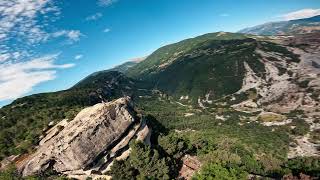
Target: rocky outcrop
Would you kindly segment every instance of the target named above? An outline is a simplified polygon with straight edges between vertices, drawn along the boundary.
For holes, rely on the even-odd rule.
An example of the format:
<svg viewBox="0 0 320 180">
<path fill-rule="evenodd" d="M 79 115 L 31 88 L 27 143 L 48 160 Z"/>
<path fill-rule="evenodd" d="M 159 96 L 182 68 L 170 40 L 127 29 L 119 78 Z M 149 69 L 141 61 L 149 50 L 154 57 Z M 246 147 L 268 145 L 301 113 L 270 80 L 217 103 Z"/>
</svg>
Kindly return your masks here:
<svg viewBox="0 0 320 180">
<path fill-rule="evenodd" d="M 184 155 L 181 160 L 182 162 L 182 166 L 179 172 L 179 176 L 178 179 L 183 179 L 188 180 L 192 179 L 192 177 L 201 167 L 201 163 L 196 156 Z"/>
<path fill-rule="evenodd" d="M 4 158 L 0 163 L 0 171 L 2 171 L 8 169 L 8 167 L 18 159 L 19 155 L 11 155 L 11 156 Z"/>
<path fill-rule="evenodd" d="M 264 42 L 260 42 L 255 51 L 255 52 L 259 58 L 259 61 L 263 63 L 265 71 L 261 77 L 258 72 L 253 71 L 254 66 L 244 62 L 245 73 L 241 89 L 237 93 L 239 94 L 253 89 L 257 93 L 258 97 L 254 103 L 264 110 L 279 113 L 290 113 L 291 111 L 300 110 L 306 113 L 316 113 L 320 103 L 319 95 L 320 83 L 319 79 L 320 75 L 320 68 L 316 65 L 320 63 L 320 50 L 319 45 L 320 41 L 319 34 L 314 34 L 314 35 L 283 37 L 278 37 L 272 40 L 279 44 L 284 46 L 281 47 L 285 47 L 284 52 L 272 51 L 261 47 L 263 47 Z M 246 108 L 248 107 L 243 108 L 244 104 L 246 106 L 248 102 L 244 102 L 232 107 L 239 111 L 256 111 L 261 110 L 254 107 Z M 300 47 L 303 43 L 303 49 L 296 47 Z"/>
<path fill-rule="evenodd" d="M 102 157 L 111 152 L 113 156 L 120 150 L 126 146 L 139 128 L 140 130 L 141 121 L 135 114 L 132 103 L 129 97 L 125 97 L 108 103 L 100 103 L 84 109 L 70 122 L 63 122 L 63 128 L 58 128 L 62 131 L 57 132 L 57 128 L 49 131 L 48 136 L 42 140 L 36 152 L 28 157 L 18 168 L 24 176 L 36 174 L 44 171 L 50 168 L 60 173 L 83 172 L 89 169 Z"/>
<path fill-rule="evenodd" d="M 256 103 L 251 99 L 244 101 L 238 104 L 232 105 L 231 108 L 232 106 L 235 110 L 240 111 L 247 112 L 251 113 L 249 112 L 254 112 L 261 111 L 261 109 L 258 109 L 258 107 L 257 103 Z"/>
<path fill-rule="evenodd" d="M 45 132 L 46 136 L 41 139 L 39 143 L 40 146 L 44 144 L 46 142 L 51 139 L 55 136 L 58 135 L 61 130 L 68 124 L 68 120 L 66 119 L 65 119 L 61 121 L 53 127 L 47 131 Z"/>
</svg>

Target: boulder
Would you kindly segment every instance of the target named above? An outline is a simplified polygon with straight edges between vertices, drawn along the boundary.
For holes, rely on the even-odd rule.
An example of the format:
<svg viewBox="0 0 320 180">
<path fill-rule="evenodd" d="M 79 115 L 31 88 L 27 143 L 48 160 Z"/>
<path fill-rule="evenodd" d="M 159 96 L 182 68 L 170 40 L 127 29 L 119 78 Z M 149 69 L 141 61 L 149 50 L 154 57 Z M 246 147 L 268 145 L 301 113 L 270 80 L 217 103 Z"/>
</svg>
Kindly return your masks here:
<svg viewBox="0 0 320 180">
<path fill-rule="evenodd" d="M 85 169 L 97 160 L 97 158 L 107 151 L 111 149 L 125 136 L 133 125 L 134 122 L 137 121 L 135 112 L 133 110 L 133 106 L 129 97 L 125 97 L 108 103 L 100 103 L 82 110 L 72 121 L 68 122 L 60 132 L 55 132 L 53 136 L 49 133 L 51 137 L 44 140 L 34 154 L 31 155 L 18 166 L 18 168 L 22 173 L 23 176 L 33 175 L 44 171 L 51 168 L 60 173 L 71 171 L 83 170 Z"/>
</svg>

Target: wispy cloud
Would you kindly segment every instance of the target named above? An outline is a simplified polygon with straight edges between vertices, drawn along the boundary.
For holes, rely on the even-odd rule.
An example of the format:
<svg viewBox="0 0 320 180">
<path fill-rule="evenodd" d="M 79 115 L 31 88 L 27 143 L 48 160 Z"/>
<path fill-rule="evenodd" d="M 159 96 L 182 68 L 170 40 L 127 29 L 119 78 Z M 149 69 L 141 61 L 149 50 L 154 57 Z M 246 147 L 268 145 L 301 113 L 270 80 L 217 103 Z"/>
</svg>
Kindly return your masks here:
<svg viewBox="0 0 320 180">
<path fill-rule="evenodd" d="M 0 64 L 0 101 L 11 100 L 22 96 L 31 91 L 33 87 L 43 82 L 55 79 L 56 75 L 57 69 L 63 69 L 72 67 L 75 64 L 66 64 L 58 65 L 54 63 L 59 54 L 54 54 L 52 55 L 48 55 L 41 57 L 29 60 L 29 61 L 14 63 L 6 63 Z"/>
<path fill-rule="evenodd" d="M 320 15 L 320 9 L 302 9 L 297 11 L 296 11 L 281 15 L 280 18 L 284 20 L 289 20 L 300 19 L 312 17 L 318 15 Z"/>
<path fill-rule="evenodd" d="M 98 5 L 101 6 L 105 7 L 109 6 L 118 1 L 119 0 L 98 0 Z"/>
<path fill-rule="evenodd" d="M 105 33 L 107 33 L 111 31 L 111 29 L 110 28 L 106 28 L 102 31 Z"/>
<path fill-rule="evenodd" d="M 1 52 L 0 53 L 0 63 L 2 63 L 6 62 L 10 60 L 11 61 L 19 61 L 21 57 L 25 57 L 29 56 L 28 52 L 24 50 L 22 50 L 18 52 L 9 52 L 5 50 Z"/>
<path fill-rule="evenodd" d="M 103 15 L 104 14 L 97 12 L 99 13 L 96 13 L 85 18 L 86 21 L 94 21 L 100 19 Z"/>
<path fill-rule="evenodd" d="M 52 24 L 60 17 L 60 8 L 56 5 L 56 1 L 50 0 L 1 0 L 0 3 L 0 62 L 9 61 L 18 61 L 22 59 L 29 58 L 34 54 L 33 49 L 43 44 L 48 42 L 48 40 L 58 37 L 63 37 L 68 39 L 68 41 L 73 42 L 78 41 L 82 35 L 79 30 L 58 30 L 58 32 L 51 32 L 50 29 L 55 29 Z M 20 55 L 16 56 L 18 52 Z"/>
<path fill-rule="evenodd" d="M 13 39 L 15 40 L 19 40 L 23 42 L 27 42 L 32 44 L 47 40 L 48 34 L 44 29 L 44 24 L 39 22 L 40 20 L 36 17 L 41 16 L 46 20 L 45 14 L 58 15 L 60 9 L 48 0 L 0 0 L 0 37 L 2 42 Z"/>
<path fill-rule="evenodd" d="M 59 31 L 52 33 L 52 36 L 55 37 L 66 37 L 72 42 L 74 42 L 79 41 L 81 36 L 83 36 L 83 34 L 78 30 L 62 30 L 60 31 Z"/>
<path fill-rule="evenodd" d="M 61 12 L 60 8 L 57 6 L 58 2 L 53 0 L 0 0 L 0 88 L 0 101 L 15 99 L 31 91 L 33 87 L 41 83 L 55 78 L 58 69 L 63 69 L 72 67 L 75 64 L 68 64 L 57 65 L 54 61 L 58 58 L 58 54 L 50 55 L 41 55 L 41 52 L 37 51 L 39 46 L 49 43 L 49 41 L 59 37 L 72 43 L 80 40 L 81 36 L 85 36 L 78 30 L 67 30 L 54 27 L 54 22 L 60 18 Z"/>
<path fill-rule="evenodd" d="M 77 60 L 84 58 L 83 57 L 83 55 L 81 54 L 79 54 L 75 56 L 74 59 Z"/>
</svg>

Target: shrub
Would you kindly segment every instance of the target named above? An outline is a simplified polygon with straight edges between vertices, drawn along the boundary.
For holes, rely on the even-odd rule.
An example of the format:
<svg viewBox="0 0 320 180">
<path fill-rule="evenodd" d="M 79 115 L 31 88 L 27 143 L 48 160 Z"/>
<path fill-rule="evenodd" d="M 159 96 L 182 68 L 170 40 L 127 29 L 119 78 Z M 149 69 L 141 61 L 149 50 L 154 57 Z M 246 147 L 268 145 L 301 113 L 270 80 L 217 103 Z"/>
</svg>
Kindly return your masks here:
<svg viewBox="0 0 320 180">
<path fill-rule="evenodd" d="M 207 165 L 206 165 L 202 168 L 200 172 L 196 174 L 193 178 L 195 180 L 239 180 L 243 179 L 243 180 L 247 179 L 248 173 L 243 170 L 239 168 L 228 168 L 224 167 L 219 164 L 212 163 Z"/>
<path fill-rule="evenodd" d="M 140 142 L 134 142 L 130 144 L 131 152 L 129 158 L 125 161 L 115 161 L 113 165 L 109 174 L 115 179 L 123 180 L 130 179 L 161 179 L 165 180 L 166 179 L 170 179 L 170 169 L 167 161 L 163 156 L 162 158 L 156 149 L 152 149 L 148 146 Z"/>
</svg>

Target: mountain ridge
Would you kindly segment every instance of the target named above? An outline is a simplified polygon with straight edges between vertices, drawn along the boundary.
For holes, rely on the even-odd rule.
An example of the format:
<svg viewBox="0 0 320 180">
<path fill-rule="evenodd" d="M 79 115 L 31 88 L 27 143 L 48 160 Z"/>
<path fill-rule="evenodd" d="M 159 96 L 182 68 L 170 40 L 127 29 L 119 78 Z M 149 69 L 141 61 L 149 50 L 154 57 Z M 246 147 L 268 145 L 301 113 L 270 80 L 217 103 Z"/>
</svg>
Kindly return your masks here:
<svg viewBox="0 0 320 180">
<path fill-rule="evenodd" d="M 320 30 L 319 26 L 320 26 L 319 22 L 320 20 L 320 15 L 314 17 L 299 19 L 286 21 L 272 22 L 267 23 L 243 29 L 237 32 L 242 33 L 258 35 L 282 35 L 299 34 L 306 33 L 319 32 Z"/>
</svg>

